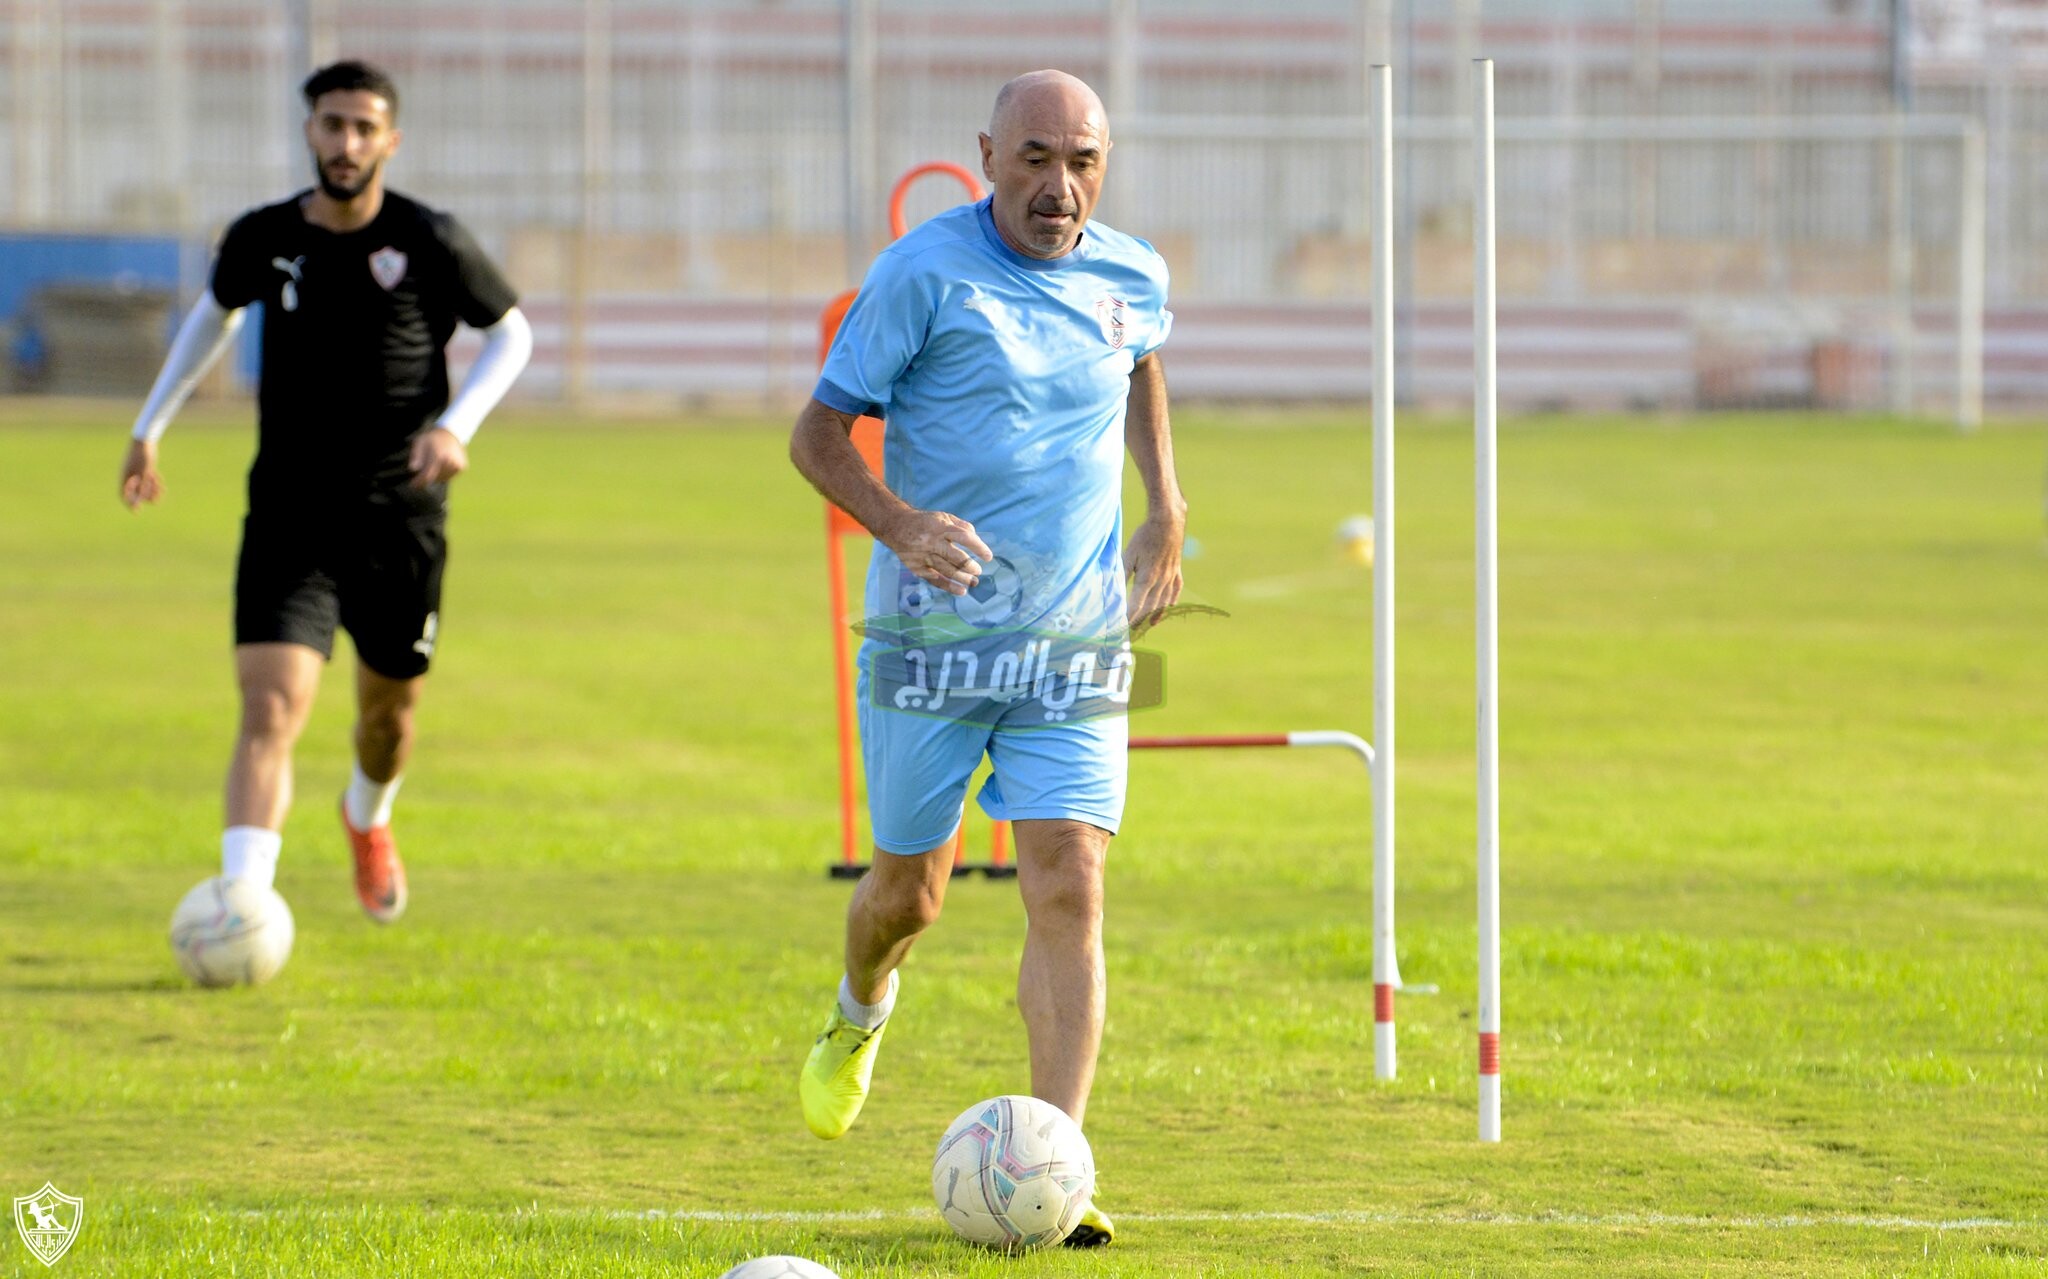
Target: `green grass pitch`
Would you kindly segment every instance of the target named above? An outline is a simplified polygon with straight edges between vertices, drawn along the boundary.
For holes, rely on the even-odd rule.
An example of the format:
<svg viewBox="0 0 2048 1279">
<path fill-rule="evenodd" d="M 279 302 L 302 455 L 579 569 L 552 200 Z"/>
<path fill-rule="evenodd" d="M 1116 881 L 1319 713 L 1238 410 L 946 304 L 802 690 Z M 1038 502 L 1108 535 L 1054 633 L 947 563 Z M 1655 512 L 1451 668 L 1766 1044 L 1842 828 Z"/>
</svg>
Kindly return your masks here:
<svg viewBox="0 0 2048 1279">
<path fill-rule="evenodd" d="M 1108 897 L 1111 1014 L 1089 1126 L 1120 1241 L 1108 1254 L 1001 1259 L 956 1244 L 929 1206 L 928 1160 L 944 1123 L 975 1098 L 1029 1086 L 1012 991 L 1022 921 L 1013 884 L 963 880 L 913 959 L 867 1113 L 845 1141 L 818 1143 L 801 1126 L 794 1074 L 835 984 L 845 886 L 821 873 L 838 846 L 820 504 L 787 465 L 781 423 L 638 425 L 518 418 L 488 426 L 458 487 L 443 642 L 399 819 L 414 905 L 390 930 L 360 918 L 330 808 L 345 778 L 350 658 L 331 674 L 303 744 L 280 884 L 300 923 L 295 957 L 271 986 L 222 994 L 184 986 L 164 940 L 171 905 L 217 864 L 218 790 L 236 716 L 228 660 L 229 585 L 250 435 L 245 413 L 193 414 L 166 438 L 167 505 L 132 518 L 114 500 L 126 411 L 11 407 L 0 436 L 0 1197 L 54 1183 L 86 1201 L 84 1228 L 58 1275 L 714 1275 L 748 1254 L 795 1251 L 853 1278 L 956 1275 L 2042 1275 L 2048 1260 L 2048 586 L 2039 431 L 1799 418 L 1515 421 L 1501 441 L 1505 1143 L 1475 1142 L 1471 438 L 1461 422 L 1406 425 L 1400 446 L 1400 966 L 1443 993 L 1400 1000 L 1401 1079 L 1372 1079 L 1367 786 L 1355 760 L 1317 752 L 1139 755 Z M 1176 436 L 1192 513 L 1188 597 L 1226 611 L 1163 626 L 1168 704 L 1137 721 L 1146 733 L 1368 728 L 1369 584 L 1332 535 L 1369 503 L 1364 416 L 1185 412 Z M 47 1273 L 0 1224 L 0 1275 Z"/>
</svg>

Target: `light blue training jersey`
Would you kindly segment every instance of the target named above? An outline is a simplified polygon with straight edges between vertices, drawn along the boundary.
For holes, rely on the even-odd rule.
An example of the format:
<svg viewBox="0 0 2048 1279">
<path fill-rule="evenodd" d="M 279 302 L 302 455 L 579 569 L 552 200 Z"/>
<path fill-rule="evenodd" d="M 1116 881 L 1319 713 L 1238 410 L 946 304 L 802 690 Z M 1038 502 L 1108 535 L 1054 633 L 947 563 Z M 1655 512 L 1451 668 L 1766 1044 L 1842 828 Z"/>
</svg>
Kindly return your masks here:
<svg viewBox="0 0 2048 1279">
<path fill-rule="evenodd" d="M 1091 220 L 1074 252 L 1057 259 L 1030 258 L 1003 243 L 986 199 L 931 218 L 882 252 L 871 267 L 829 351 L 814 397 L 838 411 L 884 418 L 885 484 L 912 507 L 947 512 L 970 522 L 995 557 L 970 595 L 956 598 L 912 576 L 889 548 L 876 541 L 867 577 L 866 613 L 871 620 L 953 614 L 972 628 L 1028 629 L 1091 636 L 1115 634 L 1124 626 L 1125 588 L 1121 562 L 1121 486 L 1126 402 L 1133 363 L 1162 345 L 1171 327 L 1166 264 L 1150 244 Z"/>
</svg>

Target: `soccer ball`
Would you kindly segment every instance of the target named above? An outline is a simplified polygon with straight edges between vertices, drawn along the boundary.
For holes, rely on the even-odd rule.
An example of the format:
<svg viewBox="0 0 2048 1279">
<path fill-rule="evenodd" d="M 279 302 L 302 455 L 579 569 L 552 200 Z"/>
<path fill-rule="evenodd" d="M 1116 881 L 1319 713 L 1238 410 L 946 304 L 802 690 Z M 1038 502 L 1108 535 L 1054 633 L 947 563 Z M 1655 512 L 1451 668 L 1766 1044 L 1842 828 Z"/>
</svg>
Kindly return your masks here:
<svg viewBox="0 0 2048 1279">
<path fill-rule="evenodd" d="M 839 1279 L 834 1272 L 819 1264 L 800 1257 L 785 1255 L 776 1255 L 752 1259 L 741 1263 L 724 1272 L 720 1279 Z"/>
<path fill-rule="evenodd" d="M 287 904 L 275 891 L 248 880 L 215 876 L 196 885 L 180 902 L 171 918 L 170 941 L 181 969 L 195 982 L 203 986 L 258 985 L 275 976 L 289 957 L 295 934 L 294 918 Z"/>
<path fill-rule="evenodd" d="M 984 628 L 1003 624 L 1018 612 L 1023 585 L 1022 576 L 1009 559 L 998 557 L 988 564 L 973 587 L 964 595 L 953 598 L 953 609 L 957 616 L 971 625 Z"/>
<path fill-rule="evenodd" d="M 940 1139 L 933 1167 L 933 1191 L 942 1216 L 963 1239 L 1007 1252 L 1022 1252 L 1059 1242 L 1073 1230 L 1091 1201 L 1096 1177 L 1092 1154 L 1081 1129 L 1060 1108 L 1034 1097 L 1011 1095 L 980 1102 L 959 1116 Z"/>
<path fill-rule="evenodd" d="M 903 583 L 899 590 L 899 608 L 906 615 L 914 619 L 921 618 L 931 610 L 933 602 L 933 588 L 921 580 L 912 579 Z"/>
<path fill-rule="evenodd" d="M 1375 524 L 1372 516 L 1359 516 L 1346 519 L 1340 523 L 1336 533 L 1336 540 L 1344 557 L 1354 563 L 1364 567 L 1372 567 L 1375 553 Z"/>
</svg>

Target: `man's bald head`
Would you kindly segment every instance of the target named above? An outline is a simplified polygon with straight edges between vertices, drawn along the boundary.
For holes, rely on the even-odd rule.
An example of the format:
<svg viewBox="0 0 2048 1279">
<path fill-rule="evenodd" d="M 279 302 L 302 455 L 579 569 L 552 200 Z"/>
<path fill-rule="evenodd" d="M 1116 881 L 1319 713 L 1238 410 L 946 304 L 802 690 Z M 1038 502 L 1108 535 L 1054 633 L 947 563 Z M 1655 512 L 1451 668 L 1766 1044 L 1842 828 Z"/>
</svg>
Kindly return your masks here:
<svg viewBox="0 0 2048 1279">
<path fill-rule="evenodd" d="M 1093 90 L 1081 79 L 1059 70 L 1039 70 L 1021 75 L 1004 84 L 997 95 L 988 131 L 980 139 L 985 174 L 995 188 L 991 210 L 1003 239 L 1018 252 L 1041 259 L 1059 258 L 1073 251 L 1098 197 L 1111 143 L 1103 104 Z"/>
<path fill-rule="evenodd" d="M 1015 127 L 1018 120 L 1048 110 L 1092 120 L 1094 129 L 1107 140 L 1106 112 L 1098 95 L 1086 82 L 1064 71 L 1045 69 L 1022 74 L 1005 83 L 999 90 L 992 111 L 989 133 L 995 139 L 1003 138 L 1006 127 Z"/>
</svg>

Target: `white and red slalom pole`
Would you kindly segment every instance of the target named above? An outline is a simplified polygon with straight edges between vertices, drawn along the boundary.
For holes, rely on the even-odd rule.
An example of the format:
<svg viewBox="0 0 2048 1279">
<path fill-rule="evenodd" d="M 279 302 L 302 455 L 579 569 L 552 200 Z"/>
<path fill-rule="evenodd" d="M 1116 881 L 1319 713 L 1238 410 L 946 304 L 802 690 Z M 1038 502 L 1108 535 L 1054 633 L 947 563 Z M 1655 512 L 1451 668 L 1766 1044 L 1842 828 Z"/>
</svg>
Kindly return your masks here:
<svg viewBox="0 0 2048 1279">
<path fill-rule="evenodd" d="M 1474 314 L 1478 837 L 1477 842 L 1479 1107 L 1479 1140 L 1498 1143 L 1501 1136 L 1499 898 L 1497 464 L 1494 63 L 1480 58 L 1475 65 L 1474 203 Z"/>
<path fill-rule="evenodd" d="M 1373 856 L 1373 957 L 1375 1077 L 1394 1080 L 1397 1070 L 1394 1000 L 1400 981 L 1394 946 L 1395 782 L 1395 558 L 1393 169 L 1391 67 L 1377 64 L 1370 68 L 1372 197 L 1371 244 L 1373 570 L 1372 637 L 1373 684 L 1371 733 L 1376 755 L 1371 777 Z"/>
</svg>

